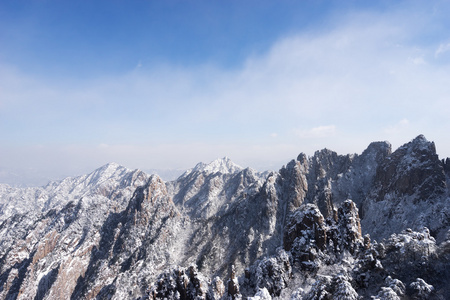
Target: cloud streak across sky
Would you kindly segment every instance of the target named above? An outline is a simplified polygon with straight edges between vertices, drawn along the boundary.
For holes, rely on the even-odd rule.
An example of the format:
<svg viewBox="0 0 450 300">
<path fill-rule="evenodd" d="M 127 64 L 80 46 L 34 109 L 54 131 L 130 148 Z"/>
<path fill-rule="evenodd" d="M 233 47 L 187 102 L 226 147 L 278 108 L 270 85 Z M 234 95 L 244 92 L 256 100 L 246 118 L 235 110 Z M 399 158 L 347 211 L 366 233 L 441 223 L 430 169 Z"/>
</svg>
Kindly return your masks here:
<svg viewBox="0 0 450 300">
<path fill-rule="evenodd" d="M 192 64 L 171 63 L 169 58 L 158 64 L 138 60 L 126 71 L 100 74 L 86 79 L 68 76 L 39 76 L 23 67 L 12 64 L 0 53 L 0 128 L 2 139 L 0 145 L 0 168 L 7 170 L 17 168 L 31 168 L 57 176 L 83 173 L 110 161 L 115 161 L 131 168 L 188 168 L 200 161 L 208 162 L 218 157 L 228 156 L 241 165 L 262 169 L 279 167 L 302 152 L 309 154 L 326 147 L 341 154 L 362 152 L 372 140 L 389 140 L 395 148 L 421 134 L 436 142 L 438 153 L 443 157 L 450 156 L 448 133 L 450 129 L 450 53 L 449 49 L 450 36 L 445 29 L 445 13 L 450 7 L 447 2 L 400 2 L 387 9 L 357 9 L 339 10 L 324 17 L 321 23 L 312 23 L 299 29 L 293 28 L 277 37 L 262 51 L 251 52 L 238 63 L 227 67 L 211 58 Z"/>
</svg>

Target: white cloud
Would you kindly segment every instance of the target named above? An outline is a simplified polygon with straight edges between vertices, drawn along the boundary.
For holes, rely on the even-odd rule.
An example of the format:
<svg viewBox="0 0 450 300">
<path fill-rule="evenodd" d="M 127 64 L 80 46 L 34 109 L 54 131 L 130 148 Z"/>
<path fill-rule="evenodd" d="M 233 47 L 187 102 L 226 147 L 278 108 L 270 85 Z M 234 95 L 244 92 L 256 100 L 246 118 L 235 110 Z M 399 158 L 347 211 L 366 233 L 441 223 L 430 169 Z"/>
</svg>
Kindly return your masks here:
<svg viewBox="0 0 450 300">
<path fill-rule="evenodd" d="M 439 57 L 440 55 L 445 53 L 446 52 L 450 51 L 450 43 L 446 43 L 448 44 L 440 44 L 438 48 L 435 52 L 435 57 Z"/>
<path fill-rule="evenodd" d="M 422 57 L 412 57 L 414 58 L 410 58 L 411 62 L 416 65 L 422 65 L 426 64 L 426 62 L 424 58 Z"/>
<path fill-rule="evenodd" d="M 396 124 L 389 126 L 384 129 L 384 132 L 389 135 L 396 134 L 400 134 L 406 132 L 404 131 L 410 128 L 410 123 L 408 119 L 404 118 L 403 119 L 396 123 Z"/>
<path fill-rule="evenodd" d="M 327 126 L 320 126 L 309 129 L 303 130 L 296 130 L 296 132 L 297 136 L 303 139 L 308 138 L 326 138 L 330 137 L 335 136 L 336 132 L 336 126 L 334 125 L 329 125 Z"/>
</svg>

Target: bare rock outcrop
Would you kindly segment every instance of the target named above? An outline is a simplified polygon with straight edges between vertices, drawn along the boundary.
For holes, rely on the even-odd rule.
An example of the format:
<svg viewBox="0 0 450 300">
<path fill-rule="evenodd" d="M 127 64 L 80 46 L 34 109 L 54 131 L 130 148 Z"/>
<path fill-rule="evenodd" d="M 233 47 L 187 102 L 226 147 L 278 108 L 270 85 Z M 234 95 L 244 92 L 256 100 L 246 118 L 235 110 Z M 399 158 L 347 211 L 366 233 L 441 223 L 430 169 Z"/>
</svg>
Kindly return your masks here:
<svg viewBox="0 0 450 300">
<path fill-rule="evenodd" d="M 434 142 L 428 142 L 422 134 L 415 138 L 415 139 L 399 148 L 382 163 L 377 169 L 374 183 L 376 188 L 374 192 L 377 194 L 376 200 L 383 200 L 388 194 L 394 194 L 398 197 L 416 194 L 414 201 L 422 201 L 431 198 L 435 198 L 445 193 L 447 188 L 444 167 L 437 154 Z"/>
</svg>

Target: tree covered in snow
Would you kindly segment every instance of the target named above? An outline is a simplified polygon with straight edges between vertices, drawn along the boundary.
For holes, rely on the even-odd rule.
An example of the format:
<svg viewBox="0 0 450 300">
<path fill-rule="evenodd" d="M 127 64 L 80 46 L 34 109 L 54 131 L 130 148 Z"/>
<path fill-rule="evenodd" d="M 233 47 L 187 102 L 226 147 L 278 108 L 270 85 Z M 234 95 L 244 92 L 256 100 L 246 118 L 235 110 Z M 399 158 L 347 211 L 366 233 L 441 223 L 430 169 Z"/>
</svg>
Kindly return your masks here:
<svg viewBox="0 0 450 300">
<path fill-rule="evenodd" d="M 355 300 L 359 299 L 359 295 L 354 288 L 351 283 L 351 277 L 344 271 L 343 271 L 331 277 L 332 276 L 320 276 L 314 283 L 308 293 L 304 293 L 299 295 L 298 299 L 313 300 L 313 299 L 340 300 Z"/>
<path fill-rule="evenodd" d="M 388 250 L 397 250 L 401 258 L 405 260 L 410 260 L 414 261 L 425 260 L 436 251 L 436 242 L 434 238 L 430 235 L 429 229 L 425 227 L 420 232 L 416 232 L 410 229 L 406 229 L 399 234 L 394 234 L 388 239 L 387 244 Z"/>
<path fill-rule="evenodd" d="M 223 284 L 220 279 L 215 279 L 212 283 L 204 276 L 198 272 L 195 266 L 192 266 L 187 269 L 183 268 L 173 268 L 160 275 L 157 281 L 149 290 L 148 294 L 151 299 L 171 299 L 190 300 L 213 299 L 219 299 L 223 296 L 224 290 Z"/>
<path fill-rule="evenodd" d="M 331 278 L 328 276 L 319 276 L 312 286 L 308 293 L 304 294 L 302 298 L 305 300 L 312 300 L 321 299 L 326 300 L 331 299 L 332 293 L 328 290 L 330 290 L 331 282 Z"/>
<path fill-rule="evenodd" d="M 432 293 L 434 289 L 435 288 L 431 285 L 426 283 L 423 279 L 417 277 L 416 281 L 415 281 L 410 284 L 410 288 L 413 290 L 412 293 L 412 297 L 415 299 L 428 299 Z"/>
<path fill-rule="evenodd" d="M 269 292 L 266 288 L 261 288 L 263 289 L 259 289 L 259 291 L 252 297 L 248 297 L 247 300 L 272 300 L 272 298 Z"/>
<path fill-rule="evenodd" d="M 339 274 L 334 278 L 333 283 L 333 285 L 334 283 L 332 295 L 333 295 L 332 299 L 335 300 L 356 300 L 358 299 L 358 295 L 354 288 L 352 286 L 350 282 L 351 278 L 348 276 L 343 274 Z"/>
<path fill-rule="evenodd" d="M 401 299 L 393 289 L 389 287 L 382 287 L 380 291 L 376 296 L 372 296 L 372 299 L 375 300 L 401 300 Z"/>
<path fill-rule="evenodd" d="M 382 300 L 386 300 L 390 299 L 394 300 L 398 300 L 403 299 L 401 298 L 405 296 L 405 285 L 399 280 L 398 279 L 394 279 L 390 276 L 388 276 L 385 280 L 385 285 L 387 286 L 382 287 L 377 296 L 372 297 L 373 299 Z"/>
<path fill-rule="evenodd" d="M 277 255 L 263 259 L 250 268 L 250 280 L 251 284 L 256 290 L 267 289 L 272 296 L 279 296 L 282 289 L 286 288 L 292 274 L 292 269 L 290 261 L 290 254 L 283 250 L 279 250 Z"/>
</svg>

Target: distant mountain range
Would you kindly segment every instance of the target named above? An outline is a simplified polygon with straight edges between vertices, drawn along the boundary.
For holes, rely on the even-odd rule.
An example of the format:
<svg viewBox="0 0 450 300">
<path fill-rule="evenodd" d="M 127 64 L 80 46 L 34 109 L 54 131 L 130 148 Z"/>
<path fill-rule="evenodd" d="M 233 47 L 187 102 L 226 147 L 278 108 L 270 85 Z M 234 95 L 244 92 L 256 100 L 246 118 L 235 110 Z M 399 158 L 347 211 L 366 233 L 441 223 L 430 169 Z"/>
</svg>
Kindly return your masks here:
<svg viewBox="0 0 450 300">
<path fill-rule="evenodd" d="M 450 299 L 450 159 L 440 160 L 433 143 L 421 135 L 392 152 L 389 142 L 373 142 L 360 154 L 339 155 L 328 149 L 317 151 L 310 158 L 301 153 L 278 171 L 261 173 L 235 164 L 228 158 L 218 159 L 208 164 L 200 163 L 173 180 L 163 181 L 159 176 L 111 163 L 83 176 L 52 182 L 42 187 L 19 188 L 0 183 L 0 299 L 313 299 Z"/>
<path fill-rule="evenodd" d="M 57 181 L 55 175 L 45 174 L 39 173 L 39 171 L 35 169 L 18 169 L 13 171 L 5 169 L 0 169 L 0 184 L 6 184 L 12 187 L 37 187 L 46 185 L 50 182 Z M 169 181 L 176 180 L 180 175 L 186 171 L 185 169 L 143 169 L 143 171 L 148 174 L 156 174 L 161 177 L 165 181 Z M 58 178 L 63 178 L 67 176 L 61 176 Z"/>
</svg>

